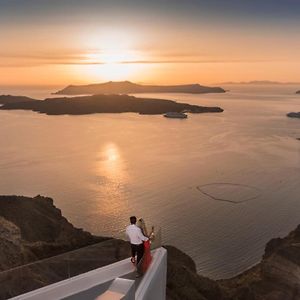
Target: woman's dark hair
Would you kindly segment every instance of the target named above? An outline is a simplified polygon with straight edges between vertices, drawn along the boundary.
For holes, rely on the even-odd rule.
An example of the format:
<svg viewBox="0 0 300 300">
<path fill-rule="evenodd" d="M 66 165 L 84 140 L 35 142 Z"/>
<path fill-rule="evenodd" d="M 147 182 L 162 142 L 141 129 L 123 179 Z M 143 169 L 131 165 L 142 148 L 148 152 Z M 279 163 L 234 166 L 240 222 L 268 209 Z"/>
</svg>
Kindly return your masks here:
<svg viewBox="0 0 300 300">
<path fill-rule="evenodd" d="M 130 223 L 132 224 L 136 224 L 137 218 L 135 216 L 131 216 L 130 219 Z"/>
</svg>

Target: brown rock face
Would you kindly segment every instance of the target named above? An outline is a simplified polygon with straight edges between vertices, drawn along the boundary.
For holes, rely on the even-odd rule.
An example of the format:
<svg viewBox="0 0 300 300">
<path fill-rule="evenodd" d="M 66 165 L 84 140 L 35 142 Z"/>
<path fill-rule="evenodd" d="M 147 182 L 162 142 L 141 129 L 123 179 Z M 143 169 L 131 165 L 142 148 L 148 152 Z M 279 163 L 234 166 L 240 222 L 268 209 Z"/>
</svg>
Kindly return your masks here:
<svg viewBox="0 0 300 300">
<path fill-rule="evenodd" d="M 216 282 L 208 278 L 198 275 L 196 271 L 196 267 L 194 261 L 187 255 L 176 248 L 171 246 L 166 246 L 168 253 L 167 280 L 167 300 L 188 300 L 197 299 L 201 300 L 216 299 L 221 299 L 221 290 Z"/>
<path fill-rule="evenodd" d="M 0 264 L 0 271 L 18 265 L 30 262 L 33 259 L 39 259 L 52 256 L 61 253 L 105 240 L 107 238 L 96 237 L 80 229 L 76 228 L 63 217 L 60 210 L 53 205 L 53 199 L 39 196 L 33 198 L 17 196 L 0 196 L 0 205 L 1 229 L 1 245 L 11 245 L 5 250 L 1 251 L 1 256 L 10 255 L 16 251 L 23 254 L 13 260 L 9 260 L 4 264 Z"/>
<path fill-rule="evenodd" d="M 12 267 L 10 266 L 15 266 L 19 265 L 23 263 L 23 257 L 22 253 L 23 251 L 22 246 L 20 229 L 12 223 L 1 217 L 0 218 L 0 254 L 1 252 L 0 259 L 0 269 L 2 270 Z"/>
<path fill-rule="evenodd" d="M 196 299 L 203 300 L 300 300 L 300 225 L 284 239 L 277 238 L 272 240 L 267 244 L 265 254 L 261 262 L 252 268 L 233 278 L 224 280 L 215 281 L 201 276 L 196 273 L 195 264 L 188 256 L 176 248 L 169 246 L 166 247 L 168 251 L 168 268 L 167 291 L 168 300 L 177 300 L 181 299 L 192 300 Z"/>
<path fill-rule="evenodd" d="M 0 196 L 0 299 L 6 299 L 44 286 L 115 262 L 130 256 L 129 246 L 127 242 L 115 239 L 94 236 L 89 233 L 75 227 L 62 216 L 61 211 L 54 206 L 52 199 L 40 196 L 34 198 L 13 196 Z"/>
<path fill-rule="evenodd" d="M 282 239 L 279 238 L 273 239 L 267 244 L 264 256 L 261 262 L 253 268 L 245 272 L 234 278 L 226 280 L 218 281 L 223 291 L 224 299 L 242 299 L 265 300 L 300 300 L 300 225 L 294 230 L 288 236 Z"/>
<path fill-rule="evenodd" d="M 285 299 L 300 299 L 300 225 L 294 231 L 289 234 L 285 239 L 276 239 L 272 240 L 267 244 L 265 256 L 261 264 L 261 274 L 264 281 L 270 282 L 274 285 L 274 289 L 280 287 L 280 290 L 285 293 Z M 273 249 L 270 249 L 270 244 L 273 244 Z M 276 245 L 274 245 L 274 240 L 276 241 Z"/>
</svg>

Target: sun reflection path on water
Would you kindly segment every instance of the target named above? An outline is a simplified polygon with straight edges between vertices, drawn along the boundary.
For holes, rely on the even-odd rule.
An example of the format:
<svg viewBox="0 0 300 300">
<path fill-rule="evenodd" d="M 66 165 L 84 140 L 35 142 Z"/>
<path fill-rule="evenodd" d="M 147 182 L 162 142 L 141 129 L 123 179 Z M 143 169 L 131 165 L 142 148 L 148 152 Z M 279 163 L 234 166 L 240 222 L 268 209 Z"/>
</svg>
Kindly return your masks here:
<svg viewBox="0 0 300 300">
<path fill-rule="evenodd" d="M 101 215 L 110 216 L 112 219 L 117 218 L 127 210 L 128 206 L 128 201 L 126 195 L 127 186 L 129 179 L 129 175 L 126 167 L 126 163 L 122 156 L 121 151 L 115 143 L 108 143 L 101 149 L 97 155 L 96 172 L 97 177 L 101 179 L 94 187 L 96 194 L 98 206 L 97 209 Z"/>
<path fill-rule="evenodd" d="M 114 162 L 118 160 L 119 158 L 120 160 L 120 155 L 119 150 L 116 146 L 115 144 L 110 144 L 108 145 L 107 145 L 105 150 L 103 151 L 105 151 L 105 155 L 107 159 L 107 161 L 112 162 Z"/>
</svg>

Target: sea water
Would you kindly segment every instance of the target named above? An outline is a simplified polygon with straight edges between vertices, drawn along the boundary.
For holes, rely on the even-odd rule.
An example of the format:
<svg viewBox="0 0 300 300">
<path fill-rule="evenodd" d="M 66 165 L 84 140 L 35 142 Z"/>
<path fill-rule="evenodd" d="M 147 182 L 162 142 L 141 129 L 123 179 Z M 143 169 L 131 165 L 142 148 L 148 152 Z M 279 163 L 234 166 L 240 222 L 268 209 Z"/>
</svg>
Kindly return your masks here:
<svg viewBox="0 0 300 300">
<path fill-rule="evenodd" d="M 272 238 L 285 235 L 300 223 L 300 140 L 300 120 L 285 117 L 287 112 L 300 110 L 300 96 L 295 94 L 296 86 L 243 86 L 225 86 L 229 91 L 224 94 L 189 95 L 185 94 L 145 94 L 141 96 L 175 100 L 199 105 L 219 106 L 224 109 L 224 113 L 190 114 L 187 120 L 167 119 L 160 115 L 140 115 L 132 113 L 114 114 L 98 114 L 78 116 L 49 116 L 29 111 L 0 111 L 0 194 L 11 194 L 33 196 L 40 194 L 54 198 L 56 204 L 73 224 L 98 235 L 124 237 L 124 229 L 131 215 L 143 217 L 149 225 L 162 228 L 163 243 L 176 246 L 190 255 L 195 260 L 199 274 L 215 278 L 228 278 L 248 268 L 259 261 L 263 253 L 266 242 Z M 9 87 L 1 89 L 1 94 L 10 93 L 41 98 L 50 96 L 50 89 L 26 89 Z"/>
</svg>

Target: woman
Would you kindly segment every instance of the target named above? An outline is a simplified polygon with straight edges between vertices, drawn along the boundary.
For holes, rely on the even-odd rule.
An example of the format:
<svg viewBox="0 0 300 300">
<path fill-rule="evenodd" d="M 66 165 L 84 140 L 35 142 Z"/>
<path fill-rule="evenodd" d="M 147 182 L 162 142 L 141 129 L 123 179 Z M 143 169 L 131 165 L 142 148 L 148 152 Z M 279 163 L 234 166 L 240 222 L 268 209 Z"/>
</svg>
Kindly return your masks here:
<svg viewBox="0 0 300 300">
<path fill-rule="evenodd" d="M 140 262 L 138 266 L 137 265 L 138 271 L 142 274 L 144 274 L 147 270 L 150 265 L 152 258 L 150 249 L 151 245 L 151 240 L 153 240 L 154 236 L 154 226 L 152 226 L 152 229 L 149 235 L 148 233 L 145 222 L 142 218 L 140 218 L 137 223 L 137 226 L 140 227 L 141 230 L 143 234 L 149 238 L 150 239 L 144 242 L 143 241 L 144 247 L 144 253 L 143 257 Z"/>
</svg>

